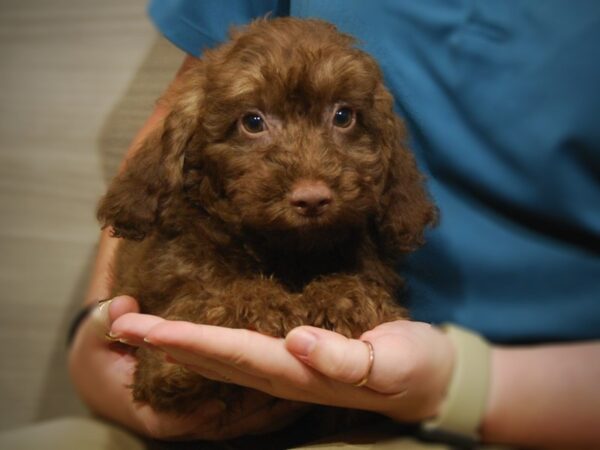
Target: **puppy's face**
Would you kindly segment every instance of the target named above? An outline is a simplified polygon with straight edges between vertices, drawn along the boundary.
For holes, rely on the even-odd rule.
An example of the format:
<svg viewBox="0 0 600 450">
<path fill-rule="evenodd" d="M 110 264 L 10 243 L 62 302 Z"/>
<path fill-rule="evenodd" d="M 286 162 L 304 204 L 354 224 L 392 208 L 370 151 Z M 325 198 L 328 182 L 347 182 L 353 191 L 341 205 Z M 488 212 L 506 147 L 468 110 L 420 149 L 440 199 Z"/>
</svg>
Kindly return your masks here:
<svg viewBox="0 0 600 450">
<path fill-rule="evenodd" d="M 203 135 L 205 144 L 200 148 L 188 148 L 185 156 L 186 188 L 191 198 L 214 214 L 256 231 L 294 231 L 314 237 L 317 232 L 330 237 L 345 229 L 362 227 L 380 208 L 393 150 L 384 144 L 382 128 L 390 125 L 378 98 L 381 81 L 380 73 L 372 59 L 349 45 L 349 39 L 324 26 L 309 33 L 267 42 L 269 31 L 253 29 L 224 51 L 209 55 L 205 69 L 202 125 L 197 132 Z"/>
<path fill-rule="evenodd" d="M 149 138 L 128 164 L 128 168 L 114 180 L 98 211 L 99 220 L 112 227 L 116 236 L 140 240 L 158 227 L 172 234 L 184 232 L 187 223 L 206 213 L 234 231 L 298 237 L 297 242 L 327 242 L 342 236 L 349 230 L 370 229 L 384 248 L 394 253 L 411 251 L 421 243 L 424 228 L 435 219 L 435 210 L 423 188 L 423 180 L 410 153 L 404 146 L 405 131 L 393 111 L 393 99 L 384 86 L 377 64 L 370 56 L 353 47 L 353 40 L 325 22 L 286 18 L 257 21 L 232 36 L 231 41 L 204 54 L 203 59 L 187 69 L 182 86 L 162 129 Z"/>
</svg>

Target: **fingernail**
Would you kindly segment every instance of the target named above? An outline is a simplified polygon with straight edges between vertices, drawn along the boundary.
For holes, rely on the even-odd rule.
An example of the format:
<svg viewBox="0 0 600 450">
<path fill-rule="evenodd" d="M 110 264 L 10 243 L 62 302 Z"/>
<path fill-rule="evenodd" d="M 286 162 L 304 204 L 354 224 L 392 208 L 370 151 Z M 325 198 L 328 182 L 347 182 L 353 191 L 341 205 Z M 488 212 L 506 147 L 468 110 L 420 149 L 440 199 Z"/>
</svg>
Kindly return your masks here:
<svg viewBox="0 0 600 450">
<path fill-rule="evenodd" d="M 122 340 L 110 332 L 108 332 L 104 334 L 105 339 L 111 342 L 119 342 Z"/>
<path fill-rule="evenodd" d="M 155 343 L 151 341 L 148 337 L 144 337 L 143 340 L 144 344 L 149 347 L 156 347 Z"/>
<path fill-rule="evenodd" d="M 90 316 L 91 321 L 94 323 L 98 335 L 107 337 L 107 332 L 110 328 L 109 308 L 112 300 L 105 300 L 98 302 L 98 304 L 92 312 Z"/>
<path fill-rule="evenodd" d="M 102 325 L 106 325 L 108 327 L 110 324 L 109 308 L 112 302 L 112 298 L 107 300 L 103 300 L 99 301 L 95 311 L 96 317 L 100 322 L 101 320 Z"/>
<path fill-rule="evenodd" d="M 104 333 L 104 337 L 107 341 L 112 342 L 117 342 L 126 345 L 132 345 L 132 342 L 124 338 L 120 337 L 116 335 L 111 332 Z"/>
<path fill-rule="evenodd" d="M 286 346 L 288 350 L 298 356 L 307 357 L 314 348 L 316 344 L 317 340 L 316 336 L 309 332 L 305 330 L 300 329 L 298 330 L 293 330 L 287 335 L 286 340 Z"/>
</svg>

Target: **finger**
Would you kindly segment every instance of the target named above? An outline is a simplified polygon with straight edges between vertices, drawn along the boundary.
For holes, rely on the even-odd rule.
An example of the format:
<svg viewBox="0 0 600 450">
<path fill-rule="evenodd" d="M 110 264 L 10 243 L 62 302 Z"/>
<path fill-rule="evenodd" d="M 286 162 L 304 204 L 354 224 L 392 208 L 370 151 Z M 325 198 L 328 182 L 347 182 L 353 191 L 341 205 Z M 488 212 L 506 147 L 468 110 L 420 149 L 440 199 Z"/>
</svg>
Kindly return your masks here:
<svg viewBox="0 0 600 450">
<path fill-rule="evenodd" d="M 127 313 L 117 318 L 113 323 L 110 330 L 110 338 L 128 345 L 137 346 L 143 346 L 148 344 L 143 340 L 148 332 L 157 325 L 165 320 L 157 316 L 135 313 Z"/>
<path fill-rule="evenodd" d="M 234 329 L 205 325 L 199 325 L 186 322 L 166 321 L 154 327 L 146 337 L 147 341 L 178 358 L 187 358 L 187 362 L 192 364 L 205 362 L 208 358 L 235 367 L 239 370 L 255 375 L 271 377 L 285 376 L 308 377 L 310 373 L 310 369 L 299 361 L 285 349 L 283 339 L 267 336 L 250 330 Z"/>
<path fill-rule="evenodd" d="M 109 316 L 111 323 L 119 317 L 127 313 L 138 313 L 140 309 L 137 301 L 133 297 L 124 295 L 122 296 L 118 296 L 112 299 L 109 303 Z"/>
<path fill-rule="evenodd" d="M 90 318 L 96 332 L 100 337 L 104 337 L 106 333 L 110 330 L 112 322 L 120 316 L 130 312 L 139 312 L 139 307 L 137 301 L 131 297 L 127 296 L 119 296 L 112 299 L 100 301 L 90 314 Z"/>
<path fill-rule="evenodd" d="M 344 383 L 353 384 L 359 382 L 372 370 L 370 350 L 363 340 L 349 339 L 337 333 L 313 327 L 299 327 L 292 330 L 286 337 L 286 348 L 307 364 L 330 378 Z"/>
<path fill-rule="evenodd" d="M 197 373 L 205 378 L 219 382 L 234 384 L 257 390 L 274 396 L 278 396 L 276 391 L 272 383 L 267 378 L 255 375 L 239 370 L 234 367 L 218 362 L 210 360 L 206 360 L 200 364 L 192 364 L 188 362 L 191 359 L 187 353 L 179 357 L 173 357 L 169 355 L 170 362 L 178 363 L 190 370 Z"/>
</svg>

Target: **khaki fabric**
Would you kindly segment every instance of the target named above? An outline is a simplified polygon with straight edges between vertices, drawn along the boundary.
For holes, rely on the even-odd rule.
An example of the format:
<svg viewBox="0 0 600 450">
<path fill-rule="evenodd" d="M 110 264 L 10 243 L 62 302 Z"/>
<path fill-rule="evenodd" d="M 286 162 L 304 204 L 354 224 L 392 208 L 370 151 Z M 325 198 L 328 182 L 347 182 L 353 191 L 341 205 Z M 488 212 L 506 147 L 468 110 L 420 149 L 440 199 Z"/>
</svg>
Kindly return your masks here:
<svg viewBox="0 0 600 450">
<path fill-rule="evenodd" d="M 0 433 L 0 450 L 30 450 L 35 449 L 56 450 L 143 450 L 147 448 L 143 441 L 129 433 L 113 425 L 89 418 L 79 417 L 75 418 L 63 418 L 23 427 Z"/>
<path fill-rule="evenodd" d="M 231 446 L 225 443 L 191 442 L 170 443 L 144 440 L 114 425 L 93 418 L 73 417 L 44 422 L 0 433 L 0 450 L 23 450 L 37 449 L 52 450 L 214 450 L 229 450 L 243 448 L 238 446 Z M 315 443 L 293 448 L 297 450 L 431 450 L 450 450 L 455 447 L 440 444 L 420 442 L 414 438 L 394 436 L 389 429 L 374 427 Z M 486 447 L 475 447 L 479 450 L 504 450 L 499 447 Z M 265 450 L 263 444 L 260 448 L 243 447 L 246 450 Z"/>
</svg>

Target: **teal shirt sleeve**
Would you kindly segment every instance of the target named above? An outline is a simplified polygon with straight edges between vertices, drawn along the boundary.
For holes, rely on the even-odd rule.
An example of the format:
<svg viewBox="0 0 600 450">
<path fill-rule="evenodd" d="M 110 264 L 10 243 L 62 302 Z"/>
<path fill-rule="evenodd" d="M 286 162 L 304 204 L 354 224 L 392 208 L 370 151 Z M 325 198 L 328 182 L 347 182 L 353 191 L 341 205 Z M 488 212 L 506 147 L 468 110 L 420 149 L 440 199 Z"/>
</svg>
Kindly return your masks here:
<svg viewBox="0 0 600 450">
<path fill-rule="evenodd" d="M 268 15 L 275 16 L 287 15 L 289 8 L 289 2 L 280 0 L 152 0 L 148 7 L 148 13 L 153 22 L 165 37 L 185 52 L 194 56 L 199 56 L 205 48 L 209 48 L 227 39 L 227 31 L 233 26 L 246 24 L 252 19 Z"/>
</svg>

